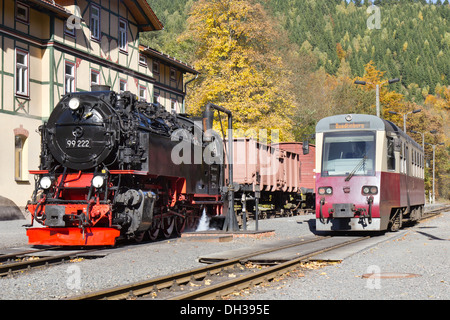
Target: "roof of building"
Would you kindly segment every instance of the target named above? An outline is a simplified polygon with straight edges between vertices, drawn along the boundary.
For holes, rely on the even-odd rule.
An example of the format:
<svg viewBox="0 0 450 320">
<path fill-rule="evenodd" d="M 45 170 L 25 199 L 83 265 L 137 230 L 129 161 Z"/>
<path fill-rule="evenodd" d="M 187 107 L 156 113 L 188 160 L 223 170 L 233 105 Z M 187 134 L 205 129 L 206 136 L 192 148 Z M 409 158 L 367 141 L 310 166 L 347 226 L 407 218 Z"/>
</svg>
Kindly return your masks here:
<svg viewBox="0 0 450 320">
<path fill-rule="evenodd" d="M 122 0 L 123 2 L 128 8 L 133 16 L 136 20 L 138 24 L 139 29 L 142 31 L 152 31 L 161 30 L 165 28 L 154 12 L 146 0 Z"/>
<path fill-rule="evenodd" d="M 161 30 L 165 28 L 154 12 L 146 0 L 122 0 L 124 4 L 130 11 L 130 12 L 135 19 L 138 24 L 139 31 L 152 31 Z M 68 17 L 73 14 L 63 6 L 69 3 L 67 0 L 27 0 L 34 4 L 49 10 L 55 13 L 61 17 Z M 70 2 L 73 4 L 73 1 Z"/>
<path fill-rule="evenodd" d="M 168 63 L 175 66 L 180 69 L 186 72 L 193 74 L 199 74 L 199 71 L 195 70 L 193 66 L 191 66 L 184 62 L 168 55 L 164 53 L 158 51 L 154 49 L 147 46 L 140 45 L 139 47 L 139 51 L 151 57 Z"/>
<path fill-rule="evenodd" d="M 57 16 L 66 18 L 72 15 L 72 13 L 63 6 L 59 4 L 52 0 L 28 0 L 28 2 L 30 2 L 38 6 L 49 10 L 57 14 Z"/>
</svg>

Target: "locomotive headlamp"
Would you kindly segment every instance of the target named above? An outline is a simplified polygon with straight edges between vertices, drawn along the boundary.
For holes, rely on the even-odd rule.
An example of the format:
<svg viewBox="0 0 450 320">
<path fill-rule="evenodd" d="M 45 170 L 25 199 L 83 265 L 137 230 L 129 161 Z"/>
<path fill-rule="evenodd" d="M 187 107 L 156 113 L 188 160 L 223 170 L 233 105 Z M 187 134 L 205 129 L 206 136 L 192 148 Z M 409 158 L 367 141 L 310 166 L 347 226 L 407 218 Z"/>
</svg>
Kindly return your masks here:
<svg viewBox="0 0 450 320">
<path fill-rule="evenodd" d="M 41 188 L 46 190 L 49 189 L 52 184 L 52 180 L 47 176 L 43 176 L 45 177 L 42 177 L 39 183 L 39 184 Z"/>
<path fill-rule="evenodd" d="M 103 186 L 104 182 L 104 177 L 100 175 L 95 176 L 92 180 L 92 184 L 95 188 L 99 188 Z"/>
<path fill-rule="evenodd" d="M 321 195 L 331 195 L 333 192 L 332 187 L 321 187 L 318 189 L 318 193 Z"/>
<path fill-rule="evenodd" d="M 80 100 L 77 98 L 72 98 L 69 102 L 69 108 L 74 111 L 78 109 L 80 105 Z"/>
<path fill-rule="evenodd" d="M 378 192 L 378 187 L 374 186 L 363 186 L 362 189 L 362 194 L 365 195 L 376 195 Z"/>
</svg>

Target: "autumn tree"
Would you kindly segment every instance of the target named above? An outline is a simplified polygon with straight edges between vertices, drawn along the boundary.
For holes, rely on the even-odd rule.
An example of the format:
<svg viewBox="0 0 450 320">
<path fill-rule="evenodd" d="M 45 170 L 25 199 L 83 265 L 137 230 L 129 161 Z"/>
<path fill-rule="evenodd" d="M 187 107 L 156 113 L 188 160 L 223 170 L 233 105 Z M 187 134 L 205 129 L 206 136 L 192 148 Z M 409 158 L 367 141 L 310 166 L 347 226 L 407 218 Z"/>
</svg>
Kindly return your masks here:
<svg viewBox="0 0 450 320">
<path fill-rule="evenodd" d="M 384 78 L 385 72 L 377 69 L 373 61 L 369 61 L 364 67 L 364 75 L 361 77 L 356 77 L 354 80 L 366 81 L 366 85 L 360 87 L 361 90 L 369 91 L 373 92 L 373 99 L 368 108 L 365 108 L 367 114 L 376 114 L 376 85 L 378 84 L 380 88 L 380 101 L 381 117 L 387 119 L 395 119 L 395 116 L 389 113 L 389 111 L 393 111 L 402 113 L 404 105 L 404 96 L 398 92 L 390 90 L 391 88 L 387 84 L 387 79 Z"/>
<path fill-rule="evenodd" d="M 201 73 L 190 89 L 190 94 L 188 98 L 188 112 L 199 115 L 208 101 L 222 106 L 232 111 L 235 123 L 235 129 L 280 129 L 282 139 L 287 140 L 292 139 L 291 131 L 293 124 L 292 120 L 294 97 L 290 91 L 291 85 L 289 79 L 290 72 L 284 67 L 282 58 L 276 48 L 275 40 L 280 37 L 279 31 L 274 27 L 275 21 L 268 16 L 262 6 L 255 1 L 247 0 L 200 0 L 193 4 L 191 14 L 188 20 L 188 31 L 181 36 L 181 41 L 192 40 L 197 45 L 193 65 Z"/>
</svg>

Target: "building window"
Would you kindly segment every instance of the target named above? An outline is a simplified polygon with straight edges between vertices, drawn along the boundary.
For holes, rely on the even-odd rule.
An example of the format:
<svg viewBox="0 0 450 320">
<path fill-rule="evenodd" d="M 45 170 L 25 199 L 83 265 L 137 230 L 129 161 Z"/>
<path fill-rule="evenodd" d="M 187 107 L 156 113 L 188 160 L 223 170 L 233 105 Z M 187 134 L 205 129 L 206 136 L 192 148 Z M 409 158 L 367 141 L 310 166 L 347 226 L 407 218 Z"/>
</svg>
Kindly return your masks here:
<svg viewBox="0 0 450 320">
<path fill-rule="evenodd" d="M 76 35 L 76 31 L 75 27 L 72 27 L 72 29 L 69 29 L 67 25 L 67 23 L 65 23 L 64 26 L 64 30 L 65 34 L 70 35 L 68 36 L 75 37 Z"/>
<path fill-rule="evenodd" d="M 119 85 L 119 89 L 120 93 L 125 92 L 123 91 L 127 91 L 127 80 L 121 79 L 120 78 Z"/>
<path fill-rule="evenodd" d="M 15 180 L 20 180 L 18 181 L 24 180 L 23 172 L 24 166 L 24 148 L 26 137 L 22 135 L 16 135 L 15 138 Z"/>
<path fill-rule="evenodd" d="M 142 85 L 140 85 L 139 88 L 139 96 L 140 100 L 146 101 L 146 87 Z"/>
<path fill-rule="evenodd" d="M 147 61 L 146 56 L 140 53 L 139 56 L 139 63 L 144 66 L 147 66 Z"/>
<path fill-rule="evenodd" d="M 91 38 L 99 41 L 100 39 L 100 7 L 97 6 L 92 4 L 91 7 L 90 24 Z"/>
<path fill-rule="evenodd" d="M 153 61 L 153 73 L 158 74 L 160 73 L 160 65 L 158 61 Z"/>
<path fill-rule="evenodd" d="M 65 64 L 65 94 L 72 92 L 75 92 L 75 64 L 71 62 L 66 61 Z"/>
<path fill-rule="evenodd" d="M 29 56 L 28 52 L 24 51 L 25 50 L 16 49 L 16 72 L 15 77 L 16 77 L 15 81 L 16 85 L 16 94 L 24 96 L 29 96 L 29 89 L 28 91 L 29 83 L 29 72 L 28 68 L 29 62 Z"/>
<path fill-rule="evenodd" d="M 172 80 L 176 80 L 176 69 L 174 68 L 170 68 L 170 79 Z"/>
<path fill-rule="evenodd" d="M 153 103 L 155 104 L 159 104 L 160 102 L 160 94 L 158 93 L 154 93 L 153 99 Z"/>
<path fill-rule="evenodd" d="M 29 23 L 29 7 L 26 5 L 20 2 L 16 2 L 15 15 L 16 20 L 17 20 L 24 23 Z"/>
<path fill-rule="evenodd" d="M 14 172 L 15 180 L 20 182 L 21 181 L 28 181 L 28 151 L 27 153 L 28 144 L 27 140 L 29 136 L 28 130 L 24 129 L 22 124 L 20 127 L 13 129 L 14 135 L 14 146 L 15 150 L 14 155 Z"/>
<path fill-rule="evenodd" d="M 127 50 L 127 21 L 125 20 L 120 18 L 119 21 L 119 49 L 126 52 Z"/>
<path fill-rule="evenodd" d="M 171 112 L 177 112 L 178 102 L 177 100 L 173 99 L 171 99 Z"/>
<path fill-rule="evenodd" d="M 94 85 L 100 85 L 100 72 L 96 70 L 92 69 L 91 70 L 91 88 Z"/>
</svg>

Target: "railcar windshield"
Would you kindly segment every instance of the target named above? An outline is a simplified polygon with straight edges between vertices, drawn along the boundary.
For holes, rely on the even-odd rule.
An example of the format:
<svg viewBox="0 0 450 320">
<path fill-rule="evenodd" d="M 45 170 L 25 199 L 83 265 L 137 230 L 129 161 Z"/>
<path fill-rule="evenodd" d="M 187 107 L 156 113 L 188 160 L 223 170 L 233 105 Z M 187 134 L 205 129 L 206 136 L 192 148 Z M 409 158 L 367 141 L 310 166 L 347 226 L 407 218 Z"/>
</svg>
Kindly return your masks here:
<svg viewBox="0 0 450 320">
<path fill-rule="evenodd" d="M 332 132 L 324 134 L 324 138 L 322 158 L 322 176 L 341 176 L 358 175 L 371 176 L 375 175 L 375 133 L 368 131 L 347 131 L 343 132 Z"/>
</svg>

